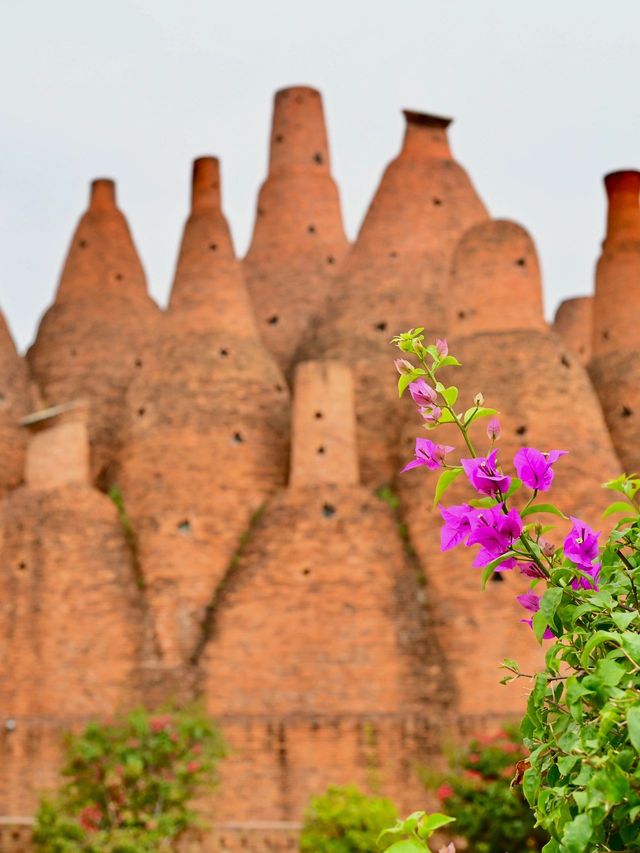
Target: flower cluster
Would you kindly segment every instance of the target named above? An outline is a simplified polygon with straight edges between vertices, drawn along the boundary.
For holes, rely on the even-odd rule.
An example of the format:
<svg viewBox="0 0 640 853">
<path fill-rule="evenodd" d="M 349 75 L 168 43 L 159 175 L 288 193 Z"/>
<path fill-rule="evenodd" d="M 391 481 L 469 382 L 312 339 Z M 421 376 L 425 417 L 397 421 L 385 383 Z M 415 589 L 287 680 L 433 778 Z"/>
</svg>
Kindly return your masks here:
<svg viewBox="0 0 640 853">
<path fill-rule="evenodd" d="M 596 589 L 600 566 L 598 559 L 598 535 L 584 521 L 571 517 L 573 526 L 561 550 L 532 533 L 526 522 L 525 513 L 535 509 L 533 502 L 538 494 L 547 492 L 553 484 L 555 473 L 554 466 L 568 451 L 555 449 L 544 452 L 531 446 L 518 449 L 513 459 L 514 476 L 503 471 L 498 460 L 498 450 L 493 445 L 501 436 L 501 427 L 495 411 L 484 407 L 482 394 L 476 395 L 473 406 L 463 414 L 453 408 L 458 396 L 457 388 L 447 388 L 437 380 L 437 371 L 446 363 L 457 364 L 448 354 L 447 341 L 438 341 L 434 347 L 423 347 L 421 335 L 414 335 L 409 341 L 403 336 L 395 340 L 400 348 L 418 355 L 422 364 L 418 368 L 405 358 L 395 360 L 400 377 L 399 391 L 407 389 L 428 429 L 447 424 L 458 426 L 470 455 L 462 457 L 457 465 L 448 464 L 447 457 L 456 449 L 451 445 L 438 443 L 423 437 L 416 438 L 414 458 L 404 466 L 402 473 L 422 466 L 432 471 L 441 470 L 447 484 L 463 472 L 476 495 L 468 503 L 446 506 L 440 502 L 444 489 L 436 489 L 437 502 L 443 521 L 441 532 L 441 548 L 444 552 L 460 545 L 479 547 L 471 564 L 475 567 L 500 572 L 516 569 L 535 583 L 549 577 L 550 570 L 564 559 L 570 561 L 574 568 L 573 589 Z M 467 429 L 476 419 L 490 416 L 486 432 L 491 446 L 485 455 L 477 454 Z M 541 596 L 530 590 L 516 598 L 531 616 L 522 620 L 533 627 L 535 614 L 539 612 Z M 509 505 L 510 496 L 523 487 L 530 490 L 531 494 L 523 512 Z M 545 625 L 540 636 L 549 639 L 555 636 L 550 627 Z"/>
</svg>

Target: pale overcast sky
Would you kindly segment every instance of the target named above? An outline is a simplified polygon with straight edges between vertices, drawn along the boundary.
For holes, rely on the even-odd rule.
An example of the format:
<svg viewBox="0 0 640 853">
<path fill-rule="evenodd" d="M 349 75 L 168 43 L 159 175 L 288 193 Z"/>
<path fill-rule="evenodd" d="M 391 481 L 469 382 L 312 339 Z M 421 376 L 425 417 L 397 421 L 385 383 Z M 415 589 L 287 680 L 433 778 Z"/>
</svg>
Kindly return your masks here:
<svg viewBox="0 0 640 853">
<path fill-rule="evenodd" d="M 73 227 L 86 204 L 89 180 L 97 175 L 116 178 L 120 203 L 129 220 L 155 297 L 164 305 L 187 206 L 191 159 L 208 152 L 223 159 L 224 204 L 240 254 L 245 251 L 252 226 L 256 191 L 265 174 L 272 94 L 283 86 L 302 83 L 320 87 L 325 100 L 335 177 L 339 183 L 348 233 L 354 236 L 384 167 L 400 148 L 403 106 L 456 117 L 450 132 L 454 154 L 469 172 L 493 216 L 518 219 L 534 234 L 544 269 L 547 311 L 550 316 L 561 297 L 589 292 L 604 225 L 603 173 L 614 169 L 640 167 L 640 2 L 633 0 L 289 0 L 19 0 L 1 0 L 0 9 L 1 136 L 0 141 L 0 301 L 21 349 L 31 341 L 38 319 L 52 299 Z"/>
</svg>

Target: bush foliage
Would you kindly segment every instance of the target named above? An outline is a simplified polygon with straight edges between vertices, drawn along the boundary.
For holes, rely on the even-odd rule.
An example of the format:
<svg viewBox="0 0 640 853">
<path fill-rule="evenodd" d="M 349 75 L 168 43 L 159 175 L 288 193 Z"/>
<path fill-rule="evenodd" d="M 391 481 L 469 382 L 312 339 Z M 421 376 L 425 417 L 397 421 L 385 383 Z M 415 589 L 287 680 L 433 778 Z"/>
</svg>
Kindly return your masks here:
<svg viewBox="0 0 640 853">
<path fill-rule="evenodd" d="M 324 794 L 313 798 L 305 815 L 300 844 L 301 853 L 371 853 L 385 848 L 378 845 L 378 839 L 382 831 L 395 821 L 397 817 L 396 809 L 388 799 L 364 795 L 356 786 L 330 786 Z"/>
</svg>

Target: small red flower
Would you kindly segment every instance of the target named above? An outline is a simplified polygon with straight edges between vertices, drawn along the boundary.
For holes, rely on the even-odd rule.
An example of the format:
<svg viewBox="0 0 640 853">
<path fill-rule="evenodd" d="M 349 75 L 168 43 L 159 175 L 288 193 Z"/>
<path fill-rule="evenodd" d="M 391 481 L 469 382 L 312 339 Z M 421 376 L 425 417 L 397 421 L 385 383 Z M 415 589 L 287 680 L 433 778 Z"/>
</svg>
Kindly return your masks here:
<svg viewBox="0 0 640 853">
<path fill-rule="evenodd" d="M 97 805 L 91 805 L 85 807 L 80 814 L 79 821 L 83 829 L 90 831 L 96 831 L 99 827 L 100 821 L 102 817 L 102 811 Z"/>
<path fill-rule="evenodd" d="M 450 797 L 454 794 L 454 792 L 451 786 L 447 784 L 444 784 L 438 788 L 436 793 L 439 799 L 444 801 Z"/>
<path fill-rule="evenodd" d="M 161 715 L 150 720 L 150 728 L 153 733 L 158 733 L 166 729 L 172 722 L 172 717 L 168 714 L 164 714 L 166 715 Z"/>
<path fill-rule="evenodd" d="M 187 765 L 187 772 L 190 773 L 196 773 L 200 768 L 200 763 L 197 761 L 193 761 L 192 759 Z"/>
<path fill-rule="evenodd" d="M 483 781 L 484 778 L 480 772 L 473 770 L 468 769 L 464 771 L 464 776 L 475 781 Z"/>
</svg>

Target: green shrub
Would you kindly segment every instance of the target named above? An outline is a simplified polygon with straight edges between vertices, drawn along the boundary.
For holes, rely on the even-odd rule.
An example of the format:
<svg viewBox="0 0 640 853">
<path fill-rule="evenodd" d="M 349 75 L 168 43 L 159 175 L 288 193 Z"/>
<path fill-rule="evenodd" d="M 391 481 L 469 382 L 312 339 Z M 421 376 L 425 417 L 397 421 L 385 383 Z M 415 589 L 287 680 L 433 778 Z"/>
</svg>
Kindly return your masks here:
<svg viewBox="0 0 640 853">
<path fill-rule="evenodd" d="M 188 806 L 198 792 L 217 783 L 216 767 L 224 752 L 223 742 L 216 726 L 204 716 L 191 710 L 151 714 L 139 709 L 124 719 L 107 724 L 92 723 L 79 735 L 69 737 L 64 775 L 69 779 L 54 796 L 42 799 L 36 818 L 34 838 L 38 849 L 50 853 L 143 853 L 172 849 L 172 842 L 188 827 L 197 823 L 197 816 Z"/>
<path fill-rule="evenodd" d="M 355 785 L 342 787 L 330 786 L 325 793 L 313 798 L 305 816 L 300 845 L 301 853 L 370 853 L 384 848 L 378 845 L 378 839 L 381 833 L 397 820 L 397 811 L 388 799 L 364 795 Z"/>
<path fill-rule="evenodd" d="M 534 828 L 535 817 L 524 797 L 520 784 L 511 788 L 511 783 L 517 775 L 517 768 L 524 769 L 527 756 L 515 729 L 506 728 L 495 736 L 470 742 L 467 748 L 453 756 L 450 763 L 451 771 L 441 782 L 437 792 L 445 810 L 456 819 L 455 834 L 466 838 L 473 853 L 494 853 L 507 850 L 511 853 L 522 853 L 541 850 L 549 836 L 539 828 Z"/>
</svg>

